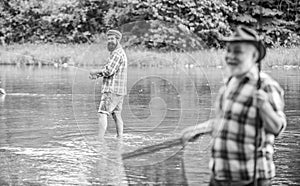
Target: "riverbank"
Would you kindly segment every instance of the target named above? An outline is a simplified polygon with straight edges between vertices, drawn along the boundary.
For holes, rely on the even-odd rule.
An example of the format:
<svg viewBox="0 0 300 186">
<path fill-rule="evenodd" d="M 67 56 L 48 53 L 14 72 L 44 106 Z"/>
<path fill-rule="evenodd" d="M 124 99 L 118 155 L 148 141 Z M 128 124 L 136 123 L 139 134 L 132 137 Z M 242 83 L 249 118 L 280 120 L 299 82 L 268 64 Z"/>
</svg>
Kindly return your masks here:
<svg viewBox="0 0 300 186">
<path fill-rule="evenodd" d="M 109 55 L 104 44 L 87 44 L 73 45 L 51 44 L 35 45 L 37 44 L 24 44 L 22 45 L 18 45 L 0 46 L 0 65 L 36 65 L 41 66 L 45 65 L 58 66 L 95 66 L 104 64 Z M 126 52 L 128 57 L 129 65 L 132 66 L 183 66 L 191 68 L 196 67 L 213 67 L 222 68 L 224 65 L 224 50 L 206 50 L 194 52 L 182 53 L 171 52 L 167 53 L 162 53 L 158 52 L 127 49 Z M 300 47 L 293 48 L 284 48 L 268 49 L 267 55 L 262 64 L 264 68 L 300 68 Z"/>
</svg>

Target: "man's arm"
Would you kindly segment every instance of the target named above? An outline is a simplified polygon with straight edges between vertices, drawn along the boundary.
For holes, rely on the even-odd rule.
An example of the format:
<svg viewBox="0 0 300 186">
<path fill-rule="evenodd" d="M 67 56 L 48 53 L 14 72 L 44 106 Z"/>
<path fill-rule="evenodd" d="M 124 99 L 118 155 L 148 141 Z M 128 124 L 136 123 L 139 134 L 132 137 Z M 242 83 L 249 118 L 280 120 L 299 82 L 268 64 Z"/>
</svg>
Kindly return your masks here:
<svg viewBox="0 0 300 186">
<path fill-rule="evenodd" d="M 286 124 L 285 116 L 279 114 L 275 112 L 274 111 L 271 105 L 267 102 L 266 102 L 261 106 L 260 110 L 260 114 L 264 122 L 264 126 L 267 132 L 274 134 L 275 136 L 279 135 L 284 128 L 285 128 Z"/>
<path fill-rule="evenodd" d="M 94 69 L 90 71 L 90 79 L 96 79 L 103 76 L 107 77 L 111 76 L 117 72 L 122 62 L 122 59 L 120 55 L 115 53 L 109 60 L 109 62 L 101 69 Z"/>
<path fill-rule="evenodd" d="M 259 90 L 257 93 L 258 106 L 260 111 L 260 115 L 262 119 L 264 124 L 264 128 L 265 128 L 267 132 L 274 134 L 276 136 L 280 134 L 285 128 L 287 124 L 285 115 L 283 112 L 284 102 L 283 98 L 283 94 L 278 91 L 277 91 L 275 87 L 269 86 L 266 93 L 264 90 Z"/>
<path fill-rule="evenodd" d="M 185 129 L 181 132 L 181 137 L 184 143 L 188 142 L 189 141 L 193 141 L 197 139 L 194 137 L 198 135 L 196 134 L 201 134 L 212 133 L 213 129 L 213 126 L 215 122 L 220 122 L 219 119 L 222 118 L 222 114 L 221 116 L 222 110 L 222 104 L 223 94 L 225 90 L 225 87 L 222 87 L 219 91 L 215 104 L 216 111 L 216 115 L 215 118 L 208 120 L 195 126 L 192 126 Z"/>
<path fill-rule="evenodd" d="M 114 75 L 119 69 L 119 68 L 121 65 L 123 61 L 121 55 L 117 53 L 115 53 L 109 60 L 108 64 L 104 66 L 104 67 L 101 71 L 102 75 L 106 77 L 108 77 Z"/>
<path fill-rule="evenodd" d="M 211 119 L 209 120 L 208 120 L 195 126 L 192 126 L 185 129 L 181 132 L 181 137 L 184 142 L 185 143 L 189 141 L 193 141 L 196 140 L 195 137 L 196 136 L 199 134 L 204 134 L 213 132 L 212 131 L 212 127 L 214 120 L 215 119 Z"/>
</svg>

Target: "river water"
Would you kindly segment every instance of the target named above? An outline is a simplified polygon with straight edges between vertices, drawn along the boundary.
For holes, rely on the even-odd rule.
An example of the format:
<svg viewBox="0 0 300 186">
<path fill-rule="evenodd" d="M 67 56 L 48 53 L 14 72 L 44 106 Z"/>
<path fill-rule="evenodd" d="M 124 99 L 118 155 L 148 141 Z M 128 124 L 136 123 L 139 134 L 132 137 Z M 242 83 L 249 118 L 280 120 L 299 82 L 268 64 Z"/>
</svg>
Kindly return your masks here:
<svg viewBox="0 0 300 186">
<path fill-rule="evenodd" d="M 158 185 L 207 185 L 209 178 L 208 162 L 210 153 L 211 138 L 205 135 L 195 142 L 189 144 L 183 149 L 179 146 L 156 153 L 142 156 L 134 159 L 122 160 L 121 153 L 129 152 L 145 146 L 155 144 L 178 137 L 182 129 L 213 117 L 214 113 L 213 106 L 216 94 L 221 85 L 224 74 L 223 69 L 181 68 L 177 67 L 167 68 L 142 68 L 130 67 L 128 74 L 128 94 L 124 101 L 122 116 L 125 124 L 123 139 L 117 139 L 113 120 L 109 118 L 108 130 L 104 141 L 99 141 L 97 137 L 98 130 L 97 107 L 99 103 L 101 80 L 93 81 L 88 79 L 88 68 L 69 67 L 65 68 L 43 67 L 28 67 L 0 66 L 0 87 L 7 89 L 7 96 L 0 96 L 0 185 L 122 185 L 135 184 Z M 268 72 L 284 87 L 286 105 L 285 110 L 288 121 L 288 126 L 285 132 L 276 140 L 274 157 L 277 170 L 277 174 L 274 180 L 274 185 L 300 185 L 300 152 L 299 148 L 300 128 L 298 124 L 300 120 L 300 75 L 299 70 L 272 69 Z"/>
</svg>

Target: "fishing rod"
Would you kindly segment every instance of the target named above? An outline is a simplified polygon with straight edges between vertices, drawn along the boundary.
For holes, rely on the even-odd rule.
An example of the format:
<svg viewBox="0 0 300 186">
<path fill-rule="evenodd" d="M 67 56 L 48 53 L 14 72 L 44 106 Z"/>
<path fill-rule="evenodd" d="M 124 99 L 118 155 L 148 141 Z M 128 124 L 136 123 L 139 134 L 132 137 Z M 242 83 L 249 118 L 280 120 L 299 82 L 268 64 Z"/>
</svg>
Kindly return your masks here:
<svg viewBox="0 0 300 186">
<path fill-rule="evenodd" d="M 258 144 L 259 136 L 259 128 L 261 128 L 261 122 L 262 122 L 260 118 L 258 106 L 256 109 L 257 116 L 256 114 L 255 136 L 255 140 L 254 145 L 255 146 L 254 153 L 254 168 L 253 181 L 254 186 L 257 186 L 258 182 L 257 181 L 257 164 L 258 152 L 258 148 L 259 142 Z M 263 44 L 261 40 L 262 24 L 262 5 L 261 0 L 259 2 L 260 6 L 259 25 L 259 37 L 260 37 L 258 41 L 259 43 L 257 44 Z M 261 69 L 261 58 L 259 58 L 257 62 L 258 72 L 257 90 L 258 91 L 261 87 L 261 79 L 260 75 Z"/>
</svg>

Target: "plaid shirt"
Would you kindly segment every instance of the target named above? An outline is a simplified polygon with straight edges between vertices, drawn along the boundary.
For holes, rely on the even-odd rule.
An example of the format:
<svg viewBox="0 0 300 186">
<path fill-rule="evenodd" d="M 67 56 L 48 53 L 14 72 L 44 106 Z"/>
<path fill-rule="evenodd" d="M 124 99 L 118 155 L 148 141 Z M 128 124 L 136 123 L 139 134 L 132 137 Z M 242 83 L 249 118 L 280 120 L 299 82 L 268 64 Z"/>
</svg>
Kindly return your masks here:
<svg viewBox="0 0 300 186">
<path fill-rule="evenodd" d="M 214 175 L 215 179 L 222 180 L 236 180 L 234 181 L 250 180 L 253 178 L 254 170 L 255 133 L 256 117 L 256 100 L 253 96 L 257 88 L 258 72 L 257 67 L 253 67 L 242 79 L 230 78 L 225 86 L 220 90 L 216 105 L 217 119 L 213 126 L 213 140 L 212 155 L 210 163 L 210 167 Z M 275 136 L 264 129 L 262 124 L 259 132 L 259 142 L 257 165 L 257 178 L 271 178 L 275 176 L 275 166 L 273 160 L 274 149 L 273 148 Z M 268 95 L 270 104 L 283 121 L 284 125 L 282 132 L 286 125 L 286 119 L 283 112 L 284 106 L 283 91 L 277 82 L 264 73 L 261 73 L 261 87 Z"/>
<path fill-rule="evenodd" d="M 110 53 L 110 56 L 108 60 L 109 62 L 106 64 L 102 70 L 103 78 L 102 93 L 107 92 L 114 93 L 120 95 L 126 95 L 127 91 L 127 58 L 125 53 L 121 46 L 118 46 L 115 50 Z"/>
</svg>

